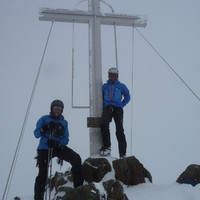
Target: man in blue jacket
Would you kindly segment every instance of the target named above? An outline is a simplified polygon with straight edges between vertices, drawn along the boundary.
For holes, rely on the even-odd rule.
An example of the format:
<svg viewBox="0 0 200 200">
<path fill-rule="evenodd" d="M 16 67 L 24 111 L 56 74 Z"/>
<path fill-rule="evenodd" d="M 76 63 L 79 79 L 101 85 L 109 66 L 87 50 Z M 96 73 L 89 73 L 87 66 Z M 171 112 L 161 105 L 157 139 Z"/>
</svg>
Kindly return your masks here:
<svg viewBox="0 0 200 200">
<path fill-rule="evenodd" d="M 105 156 L 107 156 L 111 154 L 111 147 L 110 134 L 109 125 L 112 120 L 113 117 L 115 122 L 116 128 L 116 135 L 118 143 L 119 153 L 120 158 L 122 158 L 126 157 L 126 151 L 127 145 L 123 127 L 123 108 L 130 100 L 130 96 L 129 91 L 126 86 L 126 85 L 121 83 L 118 79 L 118 69 L 116 68 L 110 68 L 108 72 L 108 76 L 109 80 L 102 86 L 103 98 L 103 110 L 101 120 L 101 131 L 103 142 L 103 146 L 101 149 L 100 155 Z"/>
<path fill-rule="evenodd" d="M 38 121 L 36 125 L 36 130 L 35 128 L 34 134 L 36 138 L 41 138 L 37 150 L 38 155 L 37 156 L 37 163 L 39 168 L 39 172 L 37 178 L 36 176 L 34 191 L 34 200 L 43 200 L 44 196 L 45 186 L 47 181 L 48 171 L 48 166 L 51 158 L 57 157 L 61 160 L 64 160 L 68 162 L 72 165 L 72 171 L 74 183 L 75 188 L 83 184 L 83 180 L 81 170 L 82 165 L 81 164 L 81 159 L 79 155 L 67 146 L 69 140 L 68 123 L 64 118 L 62 114 L 64 106 L 63 102 L 59 100 L 56 100 L 51 103 L 51 110 L 49 115 L 42 116 Z"/>
</svg>

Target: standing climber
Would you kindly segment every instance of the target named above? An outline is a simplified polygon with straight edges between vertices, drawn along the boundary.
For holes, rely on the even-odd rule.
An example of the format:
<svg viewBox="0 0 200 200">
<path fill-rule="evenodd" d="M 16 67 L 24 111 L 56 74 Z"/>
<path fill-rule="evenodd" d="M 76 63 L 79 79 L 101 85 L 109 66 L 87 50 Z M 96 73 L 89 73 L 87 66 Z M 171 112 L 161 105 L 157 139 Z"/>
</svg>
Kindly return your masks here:
<svg viewBox="0 0 200 200">
<path fill-rule="evenodd" d="M 102 88 L 103 96 L 103 110 L 101 120 L 101 131 L 103 142 L 103 146 L 100 151 L 100 155 L 105 156 L 107 156 L 111 154 L 111 149 L 110 132 L 109 125 L 112 120 L 113 117 L 115 122 L 116 128 L 116 135 L 118 143 L 119 153 L 119 157 L 122 158 L 126 157 L 126 151 L 127 145 L 123 127 L 123 108 L 130 100 L 130 96 L 129 91 L 126 86 L 126 85 L 121 83 L 118 79 L 118 69 L 116 68 L 110 68 L 108 72 L 108 78 L 107 83 L 103 84 Z"/>
<path fill-rule="evenodd" d="M 34 193 L 34 200 L 43 200 L 44 196 L 45 187 L 48 174 L 48 166 L 51 158 L 57 157 L 61 160 L 68 162 L 72 165 L 72 171 L 74 183 L 75 188 L 83 184 L 83 180 L 81 170 L 81 159 L 79 155 L 67 146 L 69 140 L 68 123 L 64 118 L 62 114 L 64 107 L 63 101 L 56 100 L 51 103 L 50 114 L 42 116 L 38 121 L 36 125 L 36 130 L 35 128 L 34 134 L 36 138 L 41 138 L 37 150 L 37 162 L 39 169 L 38 175 L 35 180 Z M 51 150 L 51 157 L 49 157 L 49 150 Z"/>
</svg>

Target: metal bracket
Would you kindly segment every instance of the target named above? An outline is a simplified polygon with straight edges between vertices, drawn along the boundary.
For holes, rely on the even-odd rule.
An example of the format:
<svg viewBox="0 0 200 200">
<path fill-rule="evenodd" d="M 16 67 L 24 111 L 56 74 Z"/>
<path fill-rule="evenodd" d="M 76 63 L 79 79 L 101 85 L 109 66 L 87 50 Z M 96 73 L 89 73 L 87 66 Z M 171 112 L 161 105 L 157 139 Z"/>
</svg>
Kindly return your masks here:
<svg viewBox="0 0 200 200">
<path fill-rule="evenodd" d="M 88 117 L 87 120 L 87 127 L 90 128 L 100 128 L 100 125 L 101 117 Z"/>
</svg>

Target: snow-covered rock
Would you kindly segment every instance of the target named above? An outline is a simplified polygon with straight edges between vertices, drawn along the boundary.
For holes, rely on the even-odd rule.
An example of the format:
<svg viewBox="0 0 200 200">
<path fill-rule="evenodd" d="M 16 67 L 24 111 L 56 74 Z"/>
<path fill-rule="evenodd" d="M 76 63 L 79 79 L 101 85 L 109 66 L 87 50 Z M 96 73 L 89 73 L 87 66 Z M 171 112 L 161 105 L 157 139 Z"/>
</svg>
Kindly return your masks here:
<svg viewBox="0 0 200 200">
<path fill-rule="evenodd" d="M 87 199 L 96 200 L 161 200 L 199 200 L 200 194 L 200 184 L 198 184 L 194 187 L 189 184 L 180 184 L 176 182 L 170 185 L 155 185 L 151 183 L 151 175 L 135 157 L 129 157 L 125 159 L 118 160 L 115 158 L 110 157 L 106 157 L 106 161 L 99 157 L 94 157 L 86 160 L 88 167 L 92 168 L 91 173 L 94 175 L 95 170 L 101 172 L 103 170 L 107 171 L 101 176 L 101 180 L 90 182 L 84 181 L 84 185 L 75 189 L 73 187 L 73 178 L 71 175 L 70 171 L 63 173 L 56 173 L 51 180 L 51 200 L 89 200 Z M 135 184 L 126 184 L 116 178 L 116 169 L 112 166 L 117 163 L 121 168 L 120 174 L 125 172 L 125 178 L 127 175 L 135 177 L 134 173 L 137 172 L 137 176 L 141 178 L 137 180 L 143 180 Z M 28 197 L 21 197 L 20 200 L 33 200 L 33 195 Z M 134 162 L 136 162 L 140 166 L 140 170 L 137 169 Z M 138 174 L 138 173 L 144 176 L 144 181 Z M 99 163 L 103 165 L 103 167 L 99 167 Z M 124 164 L 128 166 L 124 167 Z M 132 163 L 129 161 L 134 161 Z M 48 192 L 50 191 L 48 187 Z"/>
</svg>

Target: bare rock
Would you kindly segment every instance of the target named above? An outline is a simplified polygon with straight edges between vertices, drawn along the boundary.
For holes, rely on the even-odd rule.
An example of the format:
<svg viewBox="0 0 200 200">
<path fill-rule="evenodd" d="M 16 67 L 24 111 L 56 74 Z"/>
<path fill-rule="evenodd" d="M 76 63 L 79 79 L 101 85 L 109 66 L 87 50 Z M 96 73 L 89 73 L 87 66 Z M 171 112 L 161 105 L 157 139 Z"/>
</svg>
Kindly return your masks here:
<svg viewBox="0 0 200 200">
<path fill-rule="evenodd" d="M 108 180 L 110 181 L 103 182 L 103 185 L 106 191 L 107 195 L 107 199 L 112 200 L 128 200 L 127 196 L 125 195 L 127 194 L 124 194 L 122 185 L 120 183 L 118 180 Z"/>
<path fill-rule="evenodd" d="M 88 158 L 88 160 L 87 158 L 83 164 L 82 169 L 82 171 L 84 180 L 90 183 L 95 182 L 100 182 L 105 175 L 109 172 L 111 171 L 111 167 L 107 159 L 103 158 Z"/>
<path fill-rule="evenodd" d="M 115 178 L 123 182 L 124 184 L 129 185 L 136 185 L 141 183 L 145 183 L 145 178 L 148 178 L 151 183 L 152 181 L 152 177 L 149 171 L 143 167 L 143 165 L 133 156 L 113 161 L 113 167 L 115 171 Z"/>
<path fill-rule="evenodd" d="M 100 196 L 99 192 L 95 187 L 93 184 L 88 184 L 90 185 L 86 185 L 76 188 L 72 194 L 70 194 L 62 199 L 63 200 L 100 200 Z"/>
<path fill-rule="evenodd" d="M 189 165 L 183 173 L 178 177 L 177 182 L 179 183 L 190 184 L 194 186 L 198 184 L 199 182 L 200 184 L 200 165 L 192 164 L 190 165 Z"/>
<path fill-rule="evenodd" d="M 53 178 L 52 176 L 51 183 L 51 191 L 54 187 L 56 190 L 57 192 L 57 188 L 65 184 L 66 182 L 67 184 L 67 181 L 64 174 L 61 172 L 56 172 L 54 176 Z"/>
</svg>

